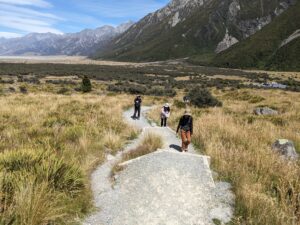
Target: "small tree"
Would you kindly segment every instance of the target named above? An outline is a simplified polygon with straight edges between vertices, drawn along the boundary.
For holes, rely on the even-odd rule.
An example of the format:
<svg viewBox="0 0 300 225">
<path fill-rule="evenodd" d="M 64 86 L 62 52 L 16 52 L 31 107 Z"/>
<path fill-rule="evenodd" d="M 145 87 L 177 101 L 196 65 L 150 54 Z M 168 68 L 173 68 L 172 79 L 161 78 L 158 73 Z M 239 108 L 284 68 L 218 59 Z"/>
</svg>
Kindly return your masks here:
<svg viewBox="0 0 300 225">
<path fill-rule="evenodd" d="M 20 86 L 19 89 L 22 94 L 27 94 L 28 92 L 27 88 L 24 86 Z"/>
<path fill-rule="evenodd" d="M 203 88 L 199 87 L 196 87 L 189 91 L 188 96 L 189 97 L 192 104 L 198 107 L 205 108 L 205 107 L 209 107 L 222 106 L 222 102 L 219 101 L 219 100 L 212 96 L 208 89 Z"/>
<path fill-rule="evenodd" d="M 86 76 L 84 76 L 82 80 L 81 90 L 86 93 L 91 91 L 92 89 L 92 85 L 90 79 Z"/>
</svg>

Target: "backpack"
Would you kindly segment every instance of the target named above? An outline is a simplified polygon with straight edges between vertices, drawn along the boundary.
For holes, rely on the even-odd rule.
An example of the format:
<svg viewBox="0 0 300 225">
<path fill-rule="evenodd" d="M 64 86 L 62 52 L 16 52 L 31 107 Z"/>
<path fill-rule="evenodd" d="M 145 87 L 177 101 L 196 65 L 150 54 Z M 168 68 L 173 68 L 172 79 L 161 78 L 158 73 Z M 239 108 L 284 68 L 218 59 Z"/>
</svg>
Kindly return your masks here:
<svg viewBox="0 0 300 225">
<path fill-rule="evenodd" d="M 188 121 L 184 126 L 183 125 L 181 129 L 183 129 L 185 131 L 190 131 L 191 129 L 191 127 L 189 126 L 191 122 L 192 117 L 190 115 Z"/>
</svg>

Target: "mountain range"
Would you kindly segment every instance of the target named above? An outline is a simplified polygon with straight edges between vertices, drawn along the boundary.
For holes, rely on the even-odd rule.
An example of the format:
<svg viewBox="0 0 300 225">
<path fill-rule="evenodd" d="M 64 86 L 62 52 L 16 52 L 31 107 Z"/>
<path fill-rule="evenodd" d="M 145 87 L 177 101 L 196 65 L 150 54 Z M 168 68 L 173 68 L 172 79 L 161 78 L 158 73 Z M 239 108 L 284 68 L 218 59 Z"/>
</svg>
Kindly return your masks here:
<svg viewBox="0 0 300 225">
<path fill-rule="evenodd" d="M 148 15 L 132 26 L 125 32 L 101 48 L 93 57 L 97 59 L 106 59 L 138 61 L 153 61 L 188 57 L 191 62 L 206 65 L 227 65 L 226 56 L 226 51 L 242 43 L 246 45 L 258 31 L 262 32 L 274 23 L 283 23 L 284 17 L 288 17 L 292 20 L 293 16 L 289 16 L 295 10 L 289 9 L 297 7 L 298 1 L 294 0 L 201 0 L 173 0 L 165 7 L 155 12 Z M 280 36 L 281 41 L 286 39 L 300 28 L 300 25 L 292 26 L 287 22 L 285 26 L 291 28 L 287 29 L 292 33 L 280 32 L 284 25 L 280 27 L 274 35 Z M 238 67 L 246 67 L 257 66 L 257 64 L 249 64 L 229 63 L 229 66 Z M 241 55 L 248 53 L 241 50 L 235 50 L 241 54 L 236 58 L 241 58 Z M 255 42 L 261 42 L 257 39 L 251 43 L 255 48 Z M 265 45 L 268 45 L 268 38 L 264 38 Z M 278 46 L 273 46 L 272 51 L 276 51 Z M 298 51 L 297 56 L 299 60 L 300 53 Z M 218 63 L 214 62 L 217 56 Z M 298 61 L 296 67 L 300 67 Z M 219 56 L 223 56 L 223 60 Z"/>
<path fill-rule="evenodd" d="M 85 55 L 97 59 L 105 59 L 123 61 L 157 61 L 182 58 L 194 64 L 226 67 L 294 70 L 300 70 L 300 0 L 294 0 L 172 0 L 164 7 L 147 15 L 136 23 L 129 22 L 118 27 L 104 26 L 94 30 L 84 30 L 78 33 L 61 35 L 53 34 L 29 34 L 22 38 L 6 39 L 0 38 L 0 55 L 22 55 L 26 54 L 41 55 Z"/>
<path fill-rule="evenodd" d="M 98 57 L 123 59 L 144 60 L 162 60 L 172 58 L 185 57 L 191 55 L 196 55 L 212 53 L 218 53 L 225 50 L 234 44 L 252 35 L 269 23 L 278 15 L 287 9 L 293 2 L 289 0 L 278 1 L 276 0 L 206 0 L 173 0 L 165 7 L 153 13 L 149 14 L 112 42 L 107 46 L 106 51 L 101 51 Z"/>
<path fill-rule="evenodd" d="M 108 26 L 103 26 L 96 29 L 86 29 L 80 32 L 76 33 L 71 33 L 60 35 L 61 34 L 45 33 L 31 33 L 23 37 L 18 38 L 14 38 L 8 39 L 0 38 L 0 55 L 88 55 L 93 53 L 99 48 L 104 45 L 110 40 L 126 31 L 134 22 L 129 21 L 116 27 Z"/>
</svg>

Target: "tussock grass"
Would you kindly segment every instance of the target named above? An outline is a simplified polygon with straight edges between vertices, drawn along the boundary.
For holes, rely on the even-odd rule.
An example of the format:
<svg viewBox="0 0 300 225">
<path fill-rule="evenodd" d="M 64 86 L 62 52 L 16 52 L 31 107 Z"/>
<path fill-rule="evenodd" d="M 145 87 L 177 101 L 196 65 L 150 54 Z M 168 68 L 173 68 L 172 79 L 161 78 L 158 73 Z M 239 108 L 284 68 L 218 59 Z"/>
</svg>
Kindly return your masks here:
<svg viewBox="0 0 300 225">
<path fill-rule="evenodd" d="M 91 195 L 88 179 L 89 174 L 93 168 L 104 160 L 105 152 L 114 153 L 133 135 L 134 131 L 123 122 L 122 113 L 123 107 L 127 106 L 130 102 L 127 96 L 110 97 L 93 95 L 73 95 L 67 96 L 52 94 L 37 94 L 21 95 L 15 94 L 0 97 L 0 186 L 0 224 L 24 225 L 59 224 L 73 224 L 76 219 L 81 217 L 91 209 Z"/>
<path fill-rule="evenodd" d="M 214 169 L 218 171 L 223 179 L 230 181 L 233 185 L 236 196 L 236 216 L 232 224 L 263 225 L 295 225 L 300 224 L 300 176 L 300 162 L 288 162 L 272 152 L 271 144 L 280 138 L 285 138 L 293 141 L 300 152 L 300 137 L 299 133 L 300 123 L 300 94 L 275 90 L 246 90 L 247 96 L 259 96 L 259 103 L 253 103 L 252 98 L 227 97 L 240 94 L 244 96 L 245 91 L 224 91 L 214 90 L 214 94 L 224 102 L 223 108 L 193 109 L 194 123 L 194 135 L 191 140 L 205 154 L 211 156 Z M 253 108 L 261 104 L 275 107 L 281 113 L 276 116 L 265 116 L 261 117 L 253 115 Z M 175 128 L 184 110 L 172 106 L 170 125 Z M 151 118 L 158 119 L 159 108 L 151 112 Z"/>
<path fill-rule="evenodd" d="M 123 162 L 131 160 L 151 153 L 163 147 L 163 141 L 161 137 L 153 133 L 147 133 L 139 145 L 134 149 L 130 150 L 127 152 L 122 154 L 121 159 L 121 160 L 114 165 L 111 171 L 110 177 L 114 180 L 114 176 L 118 173 L 124 169 L 120 164 Z"/>
<path fill-rule="evenodd" d="M 122 161 L 127 161 L 132 159 L 137 158 L 141 156 L 149 154 L 163 147 L 163 142 L 160 136 L 157 135 L 153 133 L 149 133 L 147 134 L 146 134 L 142 141 L 137 148 L 123 154 L 122 157 Z"/>
</svg>

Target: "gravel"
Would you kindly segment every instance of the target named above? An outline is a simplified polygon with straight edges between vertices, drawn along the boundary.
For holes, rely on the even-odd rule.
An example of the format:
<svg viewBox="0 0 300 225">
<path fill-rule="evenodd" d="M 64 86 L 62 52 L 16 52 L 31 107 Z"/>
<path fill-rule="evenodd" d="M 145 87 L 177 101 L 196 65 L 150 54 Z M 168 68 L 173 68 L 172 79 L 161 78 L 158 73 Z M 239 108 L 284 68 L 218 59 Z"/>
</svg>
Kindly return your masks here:
<svg viewBox="0 0 300 225">
<path fill-rule="evenodd" d="M 233 215 L 234 196 L 232 193 L 230 184 L 223 182 L 219 182 L 215 183 L 212 176 L 212 172 L 209 167 L 209 157 L 196 154 L 192 145 L 188 154 L 184 153 L 178 152 L 176 146 L 180 146 L 180 140 L 176 138 L 174 131 L 168 128 L 152 127 L 145 118 L 145 114 L 152 108 L 147 107 L 142 109 L 142 116 L 140 120 L 131 120 L 131 110 L 124 112 L 124 118 L 131 124 L 144 130 L 139 138 L 127 146 L 123 151 L 127 151 L 138 145 L 147 132 L 153 132 L 161 136 L 164 141 L 164 149 L 155 152 L 124 163 L 125 169 L 118 174 L 113 187 L 109 179 L 111 168 L 121 158 L 121 153 L 116 156 L 107 155 L 107 162 L 98 168 L 92 175 L 92 187 L 94 194 L 94 203 L 97 208 L 94 214 L 89 217 L 82 223 L 86 225 L 138 225 L 142 224 L 149 225 L 213 225 L 213 219 L 217 219 L 223 224 L 229 222 Z"/>
</svg>

